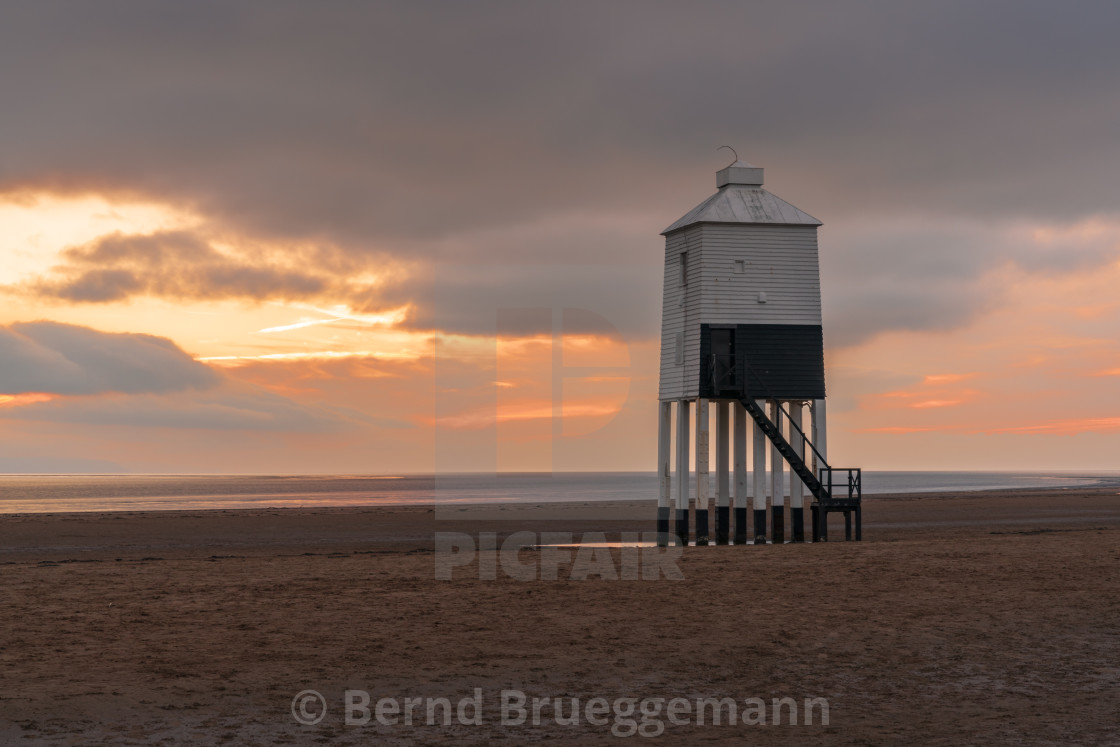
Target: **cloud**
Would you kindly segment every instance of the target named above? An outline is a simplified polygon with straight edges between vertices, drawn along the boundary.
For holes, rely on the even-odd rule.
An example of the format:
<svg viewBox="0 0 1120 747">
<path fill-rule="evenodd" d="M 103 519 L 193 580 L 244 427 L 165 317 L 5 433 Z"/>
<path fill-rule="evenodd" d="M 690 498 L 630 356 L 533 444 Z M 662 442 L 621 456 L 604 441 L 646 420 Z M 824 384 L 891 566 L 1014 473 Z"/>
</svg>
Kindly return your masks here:
<svg viewBox="0 0 1120 747">
<path fill-rule="evenodd" d="M 87 395 L 111 392 L 134 394 L 206 389 L 218 385 L 219 377 L 210 368 L 196 361 L 168 339 L 144 334 L 108 333 L 81 326 L 43 321 L 16 323 L 0 328 L 0 394 L 19 394 L 32 392 L 71 395 Z"/>
<path fill-rule="evenodd" d="M 301 403 L 257 387 L 228 383 L 218 390 L 173 394 L 111 395 L 93 398 L 66 398 L 0 409 L 0 418 L 101 426 L 119 426 L 149 428 L 184 428 L 218 430 L 242 430 L 311 433 L 341 432 L 367 426 L 386 428 L 411 428 L 406 421 L 368 416 L 353 409 Z"/>
<path fill-rule="evenodd" d="M 554 310 L 563 310 L 560 322 L 566 334 L 603 334 L 631 339 L 646 339 L 657 336 L 660 324 L 660 285 L 664 272 L 662 263 L 636 265 L 563 263 L 559 257 L 556 264 L 484 263 L 437 263 L 385 289 L 381 300 L 390 306 L 408 302 L 413 305 L 405 326 L 419 330 L 433 330 L 476 335 L 519 335 L 552 334 Z"/>
<path fill-rule="evenodd" d="M 186 230 L 173 230 L 142 235 L 110 234 L 82 246 L 68 248 L 61 253 L 62 263 L 53 267 L 48 275 L 27 281 L 16 288 L 44 297 L 80 303 L 101 303 L 121 301 L 143 295 L 175 299 L 208 300 L 242 298 L 254 301 L 357 297 L 367 301 L 369 286 L 351 284 L 348 271 L 354 271 L 353 262 L 324 261 L 324 253 L 310 249 L 274 252 L 270 255 L 240 256 L 220 251 L 199 235 Z M 330 258 L 338 260 L 336 252 Z"/>
<path fill-rule="evenodd" d="M 105 426 L 163 427 L 300 432 L 335 432 L 370 426 L 385 428 L 412 427 L 406 420 L 368 415 L 352 408 L 302 402 L 280 395 L 260 386 L 233 381 L 192 358 L 166 338 L 140 334 L 106 333 L 86 327 L 50 322 L 29 322 L 0 327 L 0 405 L 0 418 Z"/>
<path fill-rule="evenodd" d="M 931 427 L 912 427 L 904 426 L 855 429 L 855 433 L 874 433 L 899 435 L 916 433 L 939 432 L 947 432 L 969 434 L 984 434 L 1038 436 L 1052 435 L 1069 437 L 1088 433 L 1103 434 L 1113 434 L 1120 433 L 1120 417 L 1090 417 L 1074 419 L 1060 419 L 1049 421 L 1002 427 L 988 427 L 972 424 L 947 425 Z"/>
<path fill-rule="evenodd" d="M 885 218 L 841 226 L 838 231 L 821 229 L 821 265 L 826 343 L 837 348 L 857 345 L 884 331 L 945 331 L 958 328 L 1006 302 L 1006 271 L 1044 278 L 1057 278 L 1098 270 L 1120 260 L 1120 221 L 1096 218 L 1070 223 L 939 221 L 923 216 Z"/>
<path fill-rule="evenodd" d="M 0 62 L 7 71 L 0 92 L 9 106 L 0 140 L 0 186 L 136 191 L 188 205 L 250 234 L 330 239 L 362 251 L 380 251 L 389 239 L 431 237 L 577 210 L 642 209 L 670 220 L 710 182 L 718 143 L 736 142 L 744 156 L 769 167 L 779 191 L 827 222 L 841 215 L 919 205 L 933 212 L 1065 219 L 1112 208 L 1111 126 L 1120 110 L 1116 76 L 1120 54 L 1113 37 L 1120 7 L 1090 2 L 1073 15 L 1050 3 L 956 1 L 894 8 L 873 2 L 662 5 L 637 2 L 540 4 L 269 4 L 105 2 L 60 13 L 48 3 L 5 8 L 0 24 Z"/>
<path fill-rule="evenodd" d="M 107 460 L 65 456 L 46 455 L 13 456 L 5 455 L 0 458 L 0 473 L 44 474 L 48 473 L 55 474 L 119 474 L 127 471 L 120 463 Z"/>
<path fill-rule="evenodd" d="M 0 189 L 135 194 L 194 210 L 218 234 L 337 247 L 333 264 L 316 255 L 235 255 L 191 235 L 119 236 L 70 252 L 56 276 L 38 279 L 40 293 L 93 304 L 151 294 L 177 298 L 307 298 L 339 290 L 334 279 L 391 258 L 423 275 L 436 262 L 474 266 L 502 264 L 501 271 L 434 280 L 425 296 L 422 278 L 394 279 L 366 296 L 358 283 L 346 298 L 356 310 L 417 301 L 413 327 L 471 331 L 490 323 L 472 313 L 575 292 L 585 297 L 558 304 L 594 309 L 627 334 L 656 335 L 661 229 L 710 193 L 718 143 L 736 143 L 745 157 L 767 167 L 767 186 L 825 221 L 824 250 L 844 260 L 827 268 L 829 344 L 850 345 L 884 330 L 940 330 L 966 323 L 999 299 L 979 278 L 1014 253 L 1005 240 L 986 248 L 986 230 L 956 231 L 954 224 L 1024 220 L 1059 225 L 1115 210 L 1112 127 L 1120 113 L 1120 49 L 1113 37 L 1120 6 L 1091 2 L 1072 14 L 1048 3 L 954 1 L 889 7 L 879 3 L 695 3 L 686 8 L 638 3 L 307 4 L 136 3 L 111 1 L 59 11 L 39 3 L 0 10 L 0 95 L 9 103 L 0 140 Z M 1070 271 L 1063 252 L 1039 251 L 1016 260 L 1030 271 Z M 888 253 L 871 226 L 887 217 L 898 229 Z M 612 263 L 624 267 L 564 274 L 554 265 Z M 604 216 L 630 215 L 628 224 L 611 226 Z"/>
</svg>

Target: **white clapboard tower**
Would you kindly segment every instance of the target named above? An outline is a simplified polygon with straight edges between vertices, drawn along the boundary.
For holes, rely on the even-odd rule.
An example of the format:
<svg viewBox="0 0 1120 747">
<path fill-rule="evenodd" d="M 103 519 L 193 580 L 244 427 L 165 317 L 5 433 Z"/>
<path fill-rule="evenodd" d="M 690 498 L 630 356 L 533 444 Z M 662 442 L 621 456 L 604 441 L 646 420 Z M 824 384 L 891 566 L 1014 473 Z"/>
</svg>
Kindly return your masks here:
<svg viewBox="0 0 1120 747">
<path fill-rule="evenodd" d="M 817 231 L 821 221 L 763 189 L 763 169 L 738 160 L 717 173 L 717 192 L 666 228 L 660 387 L 658 532 L 667 540 L 672 492 L 670 443 L 676 406 L 676 535 L 687 544 L 690 532 L 690 411 L 694 411 L 696 543 L 708 544 L 708 508 L 713 497 L 716 504 L 716 543 L 729 543 L 732 491 L 734 495 L 735 544 L 747 543 L 747 503 L 754 502 L 754 543 L 767 543 L 767 487 L 771 496 L 770 541 L 785 541 L 785 466 L 790 467 L 791 540 L 804 540 L 804 494 L 807 487 L 820 505 L 833 499 L 819 479 L 825 460 L 825 388 Z M 715 407 L 716 481 L 709 482 L 709 407 Z M 810 456 L 806 458 L 805 407 L 812 419 Z M 748 481 L 747 459 L 748 434 L 753 439 L 752 479 Z M 772 468 L 767 481 L 766 455 L 769 450 Z"/>
</svg>

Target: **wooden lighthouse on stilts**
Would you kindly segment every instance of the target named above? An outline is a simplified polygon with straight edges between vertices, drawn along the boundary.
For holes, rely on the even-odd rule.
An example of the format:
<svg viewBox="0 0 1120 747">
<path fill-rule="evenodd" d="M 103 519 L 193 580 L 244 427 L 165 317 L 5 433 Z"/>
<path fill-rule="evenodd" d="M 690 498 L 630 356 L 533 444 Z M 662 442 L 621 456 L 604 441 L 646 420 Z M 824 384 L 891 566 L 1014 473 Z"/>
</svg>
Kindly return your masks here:
<svg viewBox="0 0 1120 747">
<path fill-rule="evenodd" d="M 851 539 L 851 518 L 855 517 L 855 539 L 861 539 L 861 470 L 835 469 L 827 464 L 826 408 L 817 230 L 821 222 L 763 189 L 763 169 L 738 160 L 717 173 L 717 192 L 663 231 L 666 241 L 660 381 L 658 534 L 664 544 L 674 534 L 682 544 L 690 542 L 690 507 L 695 513 L 695 544 L 710 544 L 709 511 L 714 498 L 715 544 L 780 543 L 787 540 L 785 505 L 789 493 L 789 541 L 805 540 L 804 495 L 810 494 L 812 540 L 827 540 L 828 513 L 844 513 L 847 538 Z M 715 481 L 709 480 L 711 410 L 715 410 Z M 690 448 L 694 445 L 695 481 L 690 479 Z M 748 503 L 753 507 L 753 530 L 748 537 Z M 671 454 L 675 412 L 675 461 Z"/>
</svg>

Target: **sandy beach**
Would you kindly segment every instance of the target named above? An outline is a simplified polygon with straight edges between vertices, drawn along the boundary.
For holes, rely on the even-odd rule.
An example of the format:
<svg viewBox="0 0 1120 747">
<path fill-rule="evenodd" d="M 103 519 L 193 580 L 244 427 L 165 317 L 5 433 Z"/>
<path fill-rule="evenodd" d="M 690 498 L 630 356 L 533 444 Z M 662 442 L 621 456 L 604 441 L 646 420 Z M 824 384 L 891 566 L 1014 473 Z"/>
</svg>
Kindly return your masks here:
<svg viewBox="0 0 1120 747">
<path fill-rule="evenodd" d="M 677 562 L 684 581 L 571 579 L 564 563 L 558 580 L 479 579 L 477 564 L 456 568 L 453 581 L 435 579 L 434 533 L 496 531 L 499 540 L 513 531 L 652 531 L 652 505 L 615 504 L 589 521 L 584 506 L 503 508 L 499 518 L 456 519 L 430 508 L 290 509 L 0 516 L 0 570 L 3 574 L 0 741 L 5 744 L 524 744 L 528 743 L 601 744 L 617 741 L 609 726 L 557 724 L 547 711 L 540 724 L 500 725 L 499 692 L 518 689 L 529 697 L 642 698 L 828 699 L 830 723 L 809 725 L 667 725 L 657 741 L 674 744 L 819 743 L 831 744 L 1120 743 L 1120 498 L 1115 487 L 881 497 L 865 498 L 864 543 L 686 548 Z M 453 704 L 482 690 L 483 724 L 344 724 L 344 691 L 365 690 L 373 700 L 446 697 Z M 292 714 L 293 696 L 307 689 L 323 694 L 328 710 L 319 724 L 301 725 Z M 522 550 L 529 565 L 540 551 Z"/>
</svg>

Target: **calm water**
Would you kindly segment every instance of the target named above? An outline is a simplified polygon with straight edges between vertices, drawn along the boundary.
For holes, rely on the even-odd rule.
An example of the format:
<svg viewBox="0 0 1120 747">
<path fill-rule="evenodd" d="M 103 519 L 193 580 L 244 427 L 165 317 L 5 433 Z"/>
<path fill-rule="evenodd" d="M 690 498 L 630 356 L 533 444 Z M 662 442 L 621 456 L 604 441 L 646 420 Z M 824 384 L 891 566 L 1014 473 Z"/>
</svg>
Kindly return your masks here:
<svg viewBox="0 0 1120 747">
<path fill-rule="evenodd" d="M 79 511 L 121 511 L 323 506 L 440 504 L 628 500 L 653 500 L 656 495 L 656 473 L 588 473 L 483 475 L 397 476 L 342 475 L 284 476 L 81 475 L 0 475 L 0 513 Z M 863 472 L 864 494 L 953 490 L 969 491 L 1008 488 L 1075 487 L 1116 481 L 1120 473 L 1097 473 L 885 472 Z"/>
</svg>

